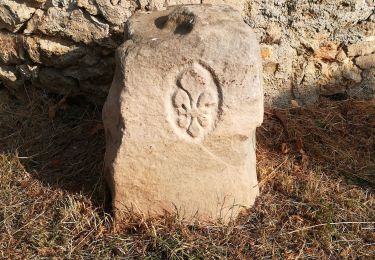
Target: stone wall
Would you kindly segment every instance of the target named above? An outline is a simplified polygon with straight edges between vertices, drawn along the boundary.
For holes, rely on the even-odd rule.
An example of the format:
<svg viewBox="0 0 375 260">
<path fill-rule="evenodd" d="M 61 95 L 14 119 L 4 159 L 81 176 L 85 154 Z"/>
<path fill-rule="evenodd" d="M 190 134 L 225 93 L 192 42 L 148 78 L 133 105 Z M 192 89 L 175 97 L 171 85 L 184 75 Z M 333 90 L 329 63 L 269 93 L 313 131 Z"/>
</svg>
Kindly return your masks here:
<svg viewBox="0 0 375 260">
<path fill-rule="evenodd" d="M 307 0 L 303 1 L 293 0 L 289 1 L 285 0 L 254 0 L 249 5 L 248 20 L 250 25 L 255 28 L 262 45 L 262 55 L 264 62 L 264 75 L 266 98 L 270 104 L 287 105 L 292 98 L 302 105 L 316 102 L 322 96 L 337 98 L 344 98 L 351 97 L 365 99 L 373 98 L 375 93 L 375 0 Z"/>
<path fill-rule="evenodd" d="M 287 106 L 293 98 L 301 105 L 315 102 L 322 96 L 337 98 L 354 97 L 364 99 L 374 98 L 375 91 L 375 0 L 308 0 L 304 1 L 292 0 L 147 0 L 0 0 L 0 90 L 5 87 L 12 95 L 22 99 L 29 88 L 42 88 L 51 93 L 66 94 L 82 94 L 99 104 L 103 102 L 112 79 L 114 68 L 114 50 L 123 42 L 124 24 L 133 13 L 140 10 L 159 10 L 175 4 L 228 3 L 243 13 L 245 21 L 254 28 L 261 43 L 264 66 L 264 86 L 268 105 Z"/>
</svg>

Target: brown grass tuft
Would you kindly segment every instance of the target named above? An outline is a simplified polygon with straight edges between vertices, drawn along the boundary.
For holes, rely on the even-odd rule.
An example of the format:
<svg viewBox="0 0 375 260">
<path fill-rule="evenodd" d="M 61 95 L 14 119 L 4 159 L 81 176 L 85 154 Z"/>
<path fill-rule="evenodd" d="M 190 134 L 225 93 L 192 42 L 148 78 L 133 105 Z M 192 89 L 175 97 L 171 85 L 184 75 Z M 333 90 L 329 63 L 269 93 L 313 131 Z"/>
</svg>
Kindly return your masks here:
<svg viewBox="0 0 375 260">
<path fill-rule="evenodd" d="M 375 256 L 375 103 L 353 101 L 322 103 L 314 107 L 285 110 L 268 109 L 265 115 L 265 122 L 258 132 L 258 166 L 261 194 L 255 206 L 228 225 L 186 225 L 173 214 L 157 220 L 145 221 L 135 215 L 130 215 L 122 225 L 115 226 L 108 210 L 107 193 L 101 177 L 104 140 L 99 109 L 88 104 L 78 97 L 71 97 L 64 100 L 51 98 L 37 93 L 30 93 L 29 104 L 20 105 L 13 103 L 0 105 L 0 258 L 18 259 L 47 258 L 154 258 L 158 259 L 213 258 L 245 259 L 272 258 L 290 259 L 303 258 L 335 259 L 358 258 L 368 259 Z"/>
</svg>

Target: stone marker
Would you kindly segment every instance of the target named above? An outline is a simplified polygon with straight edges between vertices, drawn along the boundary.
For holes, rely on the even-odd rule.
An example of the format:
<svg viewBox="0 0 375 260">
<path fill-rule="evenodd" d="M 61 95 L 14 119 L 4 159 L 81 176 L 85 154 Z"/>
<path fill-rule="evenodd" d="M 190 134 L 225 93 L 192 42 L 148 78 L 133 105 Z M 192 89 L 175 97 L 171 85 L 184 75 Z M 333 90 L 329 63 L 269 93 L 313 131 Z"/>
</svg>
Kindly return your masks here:
<svg viewBox="0 0 375 260">
<path fill-rule="evenodd" d="M 173 7 L 165 11 L 135 14 L 127 23 L 127 41 L 117 49 L 117 70 L 103 112 L 106 137 L 106 175 L 112 194 L 113 204 L 117 218 L 121 217 L 123 212 L 131 210 L 150 217 L 176 212 L 187 221 L 197 220 L 207 222 L 219 220 L 227 221 L 236 216 L 241 208 L 252 206 L 258 194 L 255 151 L 255 129 L 263 121 L 263 97 L 260 50 L 254 33 L 243 21 L 239 13 L 226 5 L 189 5 Z"/>
</svg>

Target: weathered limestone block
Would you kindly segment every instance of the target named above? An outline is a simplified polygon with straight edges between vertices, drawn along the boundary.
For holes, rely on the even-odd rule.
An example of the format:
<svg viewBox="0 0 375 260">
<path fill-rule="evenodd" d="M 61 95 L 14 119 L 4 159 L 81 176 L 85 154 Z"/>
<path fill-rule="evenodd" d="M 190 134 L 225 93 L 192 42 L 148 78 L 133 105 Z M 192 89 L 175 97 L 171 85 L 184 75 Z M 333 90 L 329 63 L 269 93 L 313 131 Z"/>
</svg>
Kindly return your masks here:
<svg viewBox="0 0 375 260">
<path fill-rule="evenodd" d="M 24 44 L 25 42 L 25 47 L 30 58 L 34 63 L 42 64 L 46 66 L 51 66 L 60 68 L 65 67 L 71 65 L 77 64 L 80 59 L 86 55 L 87 48 L 84 46 L 80 46 L 69 41 L 56 38 L 33 36 L 29 37 L 25 37 Z"/>
<path fill-rule="evenodd" d="M 159 12 L 135 14 L 128 22 L 129 39 L 117 50 L 117 68 L 109 94 L 103 110 L 103 118 L 106 131 L 106 175 L 111 191 L 117 218 L 121 218 L 123 212 L 132 209 L 148 217 L 152 217 L 177 210 L 188 222 L 195 217 L 204 222 L 220 219 L 225 221 L 236 216 L 241 208 L 252 206 L 258 193 L 255 152 L 255 129 L 263 121 L 263 97 L 260 50 L 255 36 L 250 27 L 244 23 L 240 13 L 225 5 L 188 5 L 175 7 Z"/>
<path fill-rule="evenodd" d="M 202 3 L 205 4 L 226 4 L 232 7 L 236 10 L 241 11 L 239 12 L 243 13 L 246 7 L 247 1 L 245 0 L 202 0 Z"/>
<path fill-rule="evenodd" d="M 362 41 L 348 46 L 348 56 L 351 57 L 359 56 L 363 55 L 367 55 L 372 53 L 375 52 L 375 41 Z"/>
<path fill-rule="evenodd" d="M 24 81 L 21 76 L 17 71 L 15 67 L 13 66 L 9 66 L 1 64 L 0 65 L 0 83 L 4 83 L 3 84 L 10 92 L 11 93 L 18 97 L 22 98 L 22 92 L 24 84 Z"/>
<path fill-rule="evenodd" d="M 163 10 L 167 8 L 169 6 L 187 4 L 201 4 L 201 0 L 140 0 L 139 2 L 142 10 Z"/>
<path fill-rule="evenodd" d="M 371 55 L 361 56 L 355 59 L 355 62 L 360 68 L 364 69 L 368 69 L 375 68 L 375 54 L 369 54 Z"/>
<path fill-rule="evenodd" d="M 98 43 L 106 46 L 113 47 L 114 44 L 109 37 L 109 25 L 100 21 L 94 17 L 84 13 L 79 8 L 72 11 L 65 11 L 62 9 L 53 7 L 45 11 L 38 9 L 28 23 L 24 34 L 40 33 L 49 36 L 58 36 L 70 39 L 77 43 L 80 42 L 87 44 L 94 43 Z"/>
<path fill-rule="evenodd" d="M 184 5 L 193 4 L 226 4 L 241 12 L 243 12 L 246 4 L 246 0 L 141 0 L 139 1 L 141 8 L 141 9 L 152 10 L 163 10 L 168 7 L 176 5 L 181 5 L 186 4 Z"/>
<path fill-rule="evenodd" d="M 85 9 L 86 11 L 92 15 L 96 15 L 100 12 L 99 11 L 95 0 L 77 0 L 77 6 Z"/>
<path fill-rule="evenodd" d="M 27 4 L 20 1 L 10 0 L 0 0 L 0 29 L 6 29 L 12 32 L 17 32 L 20 28 L 32 15 L 36 10 L 32 7 L 27 6 Z"/>
<path fill-rule="evenodd" d="M 43 6 L 42 4 L 42 8 L 46 10 L 49 8 L 53 7 L 57 7 L 67 9 L 74 9 L 77 5 L 77 0 L 45 0 Z"/>
<path fill-rule="evenodd" d="M 352 81 L 356 83 L 360 83 L 362 81 L 361 70 L 351 61 L 344 64 L 342 72 L 344 78 Z"/>
<path fill-rule="evenodd" d="M 113 24 L 117 25 L 121 25 L 126 22 L 128 18 L 132 15 L 136 8 L 134 1 L 126 0 L 96 0 L 96 3 L 99 10 L 106 20 Z"/>
</svg>

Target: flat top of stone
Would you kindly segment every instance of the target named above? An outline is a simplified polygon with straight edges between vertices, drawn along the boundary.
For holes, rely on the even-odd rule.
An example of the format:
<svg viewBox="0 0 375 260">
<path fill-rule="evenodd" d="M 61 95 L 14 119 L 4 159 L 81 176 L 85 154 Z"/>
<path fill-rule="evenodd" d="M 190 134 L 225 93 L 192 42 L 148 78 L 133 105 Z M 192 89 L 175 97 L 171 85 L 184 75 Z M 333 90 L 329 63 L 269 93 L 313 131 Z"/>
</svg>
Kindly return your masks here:
<svg viewBox="0 0 375 260">
<path fill-rule="evenodd" d="M 247 25 L 244 23 L 240 13 L 227 5 L 220 5 L 204 4 L 202 5 L 192 5 L 170 6 L 167 10 L 155 12 L 140 12 L 131 17 L 128 21 L 127 28 L 127 37 L 132 39 L 133 41 L 153 39 L 166 38 L 169 34 L 172 38 L 176 35 L 193 35 L 197 33 L 202 34 L 202 30 L 213 30 L 215 26 L 223 26 L 227 27 L 233 25 L 240 30 L 242 28 L 249 29 Z"/>
</svg>

